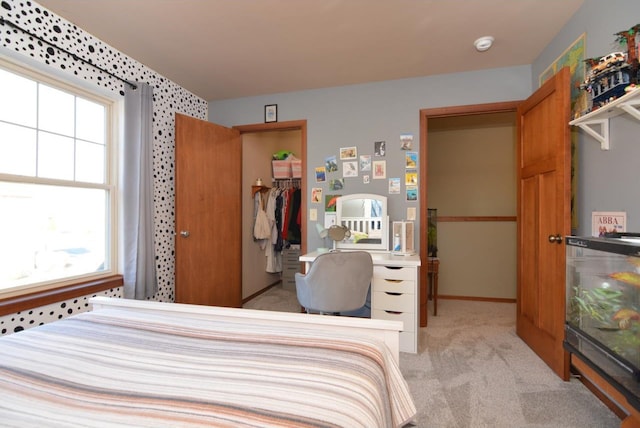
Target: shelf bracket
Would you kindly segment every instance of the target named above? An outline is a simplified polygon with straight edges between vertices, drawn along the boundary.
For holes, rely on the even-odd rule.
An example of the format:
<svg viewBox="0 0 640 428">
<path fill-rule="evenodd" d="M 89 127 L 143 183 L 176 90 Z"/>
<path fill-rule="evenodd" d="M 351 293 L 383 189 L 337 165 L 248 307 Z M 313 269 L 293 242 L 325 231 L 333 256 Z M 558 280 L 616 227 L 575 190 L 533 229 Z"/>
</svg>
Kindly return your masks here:
<svg viewBox="0 0 640 428">
<path fill-rule="evenodd" d="M 636 119 L 640 121 L 640 109 L 639 111 L 640 104 L 640 100 L 636 99 L 631 100 L 621 103 L 618 107 L 620 108 L 632 116 Z"/>
<path fill-rule="evenodd" d="M 601 150 L 609 150 L 610 147 L 609 142 L 609 119 L 593 119 L 575 125 L 578 126 L 598 141 L 599 141 L 601 146 Z M 594 125 L 599 127 L 599 131 L 598 129 L 594 129 Z M 634 109 L 636 114 L 640 114 L 637 110 Z"/>
</svg>

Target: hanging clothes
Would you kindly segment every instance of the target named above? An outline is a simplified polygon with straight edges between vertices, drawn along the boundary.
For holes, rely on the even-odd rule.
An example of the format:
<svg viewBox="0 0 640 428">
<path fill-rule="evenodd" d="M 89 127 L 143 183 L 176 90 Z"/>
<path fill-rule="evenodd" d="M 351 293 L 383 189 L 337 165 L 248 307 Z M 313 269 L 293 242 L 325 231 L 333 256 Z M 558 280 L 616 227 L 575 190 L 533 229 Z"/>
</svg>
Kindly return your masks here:
<svg viewBox="0 0 640 428">
<path fill-rule="evenodd" d="M 270 273 L 275 273 L 282 272 L 282 252 L 275 249 L 280 233 L 276 225 L 275 211 L 276 205 L 276 198 L 279 191 L 278 189 L 271 189 L 269 193 L 265 210 L 271 226 L 271 234 L 270 245 L 266 245 L 265 254 L 267 258 L 266 271 Z"/>
<path fill-rule="evenodd" d="M 289 219 L 291 203 L 290 204 L 292 189 L 283 190 L 282 197 L 283 195 L 283 205 L 284 205 L 282 213 L 282 231 L 283 239 L 288 241 L 289 237 L 288 236 L 288 219 Z"/>
<path fill-rule="evenodd" d="M 291 200 L 291 204 L 290 213 L 287 225 L 287 238 L 288 242 L 295 244 L 301 244 L 301 214 L 300 210 L 301 206 L 301 189 L 297 188 L 298 189 L 293 189 Z"/>
<path fill-rule="evenodd" d="M 253 234 L 254 240 L 260 243 L 261 248 L 265 248 L 267 242 L 271 237 L 271 224 L 266 213 L 261 192 L 256 192 L 254 199 L 254 217 Z"/>
<path fill-rule="evenodd" d="M 275 202 L 275 210 L 274 214 L 276 225 L 277 236 L 275 246 L 275 251 L 280 252 L 284 249 L 284 240 L 282 231 L 283 227 L 283 209 L 284 199 L 282 191 L 278 191 L 276 195 Z"/>
<path fill-rule="evenodd" d="M 265 250 L 266 264 L 265 272 L 274 273 L 282 272 L 282 250 L 290 244 L 301 244 L 301 190 L 297 183 L 278 183 L 276 187 L 270 189 L 266 192 L 256 192 L 254 200 L 254 241 L 259 242 L 261 249 Z"/>
</svg>

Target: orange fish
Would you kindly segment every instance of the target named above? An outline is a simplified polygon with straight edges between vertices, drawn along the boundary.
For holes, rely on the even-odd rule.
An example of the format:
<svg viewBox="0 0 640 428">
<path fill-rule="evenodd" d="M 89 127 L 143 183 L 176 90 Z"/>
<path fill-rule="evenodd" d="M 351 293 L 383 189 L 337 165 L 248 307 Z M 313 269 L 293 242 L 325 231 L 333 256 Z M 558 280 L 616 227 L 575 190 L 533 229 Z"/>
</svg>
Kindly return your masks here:
<svg viewBox="0 0 640 428">
<path fill-rule="evenodd" d="M 640 257 L 633 256 L 629 256 L 627 259 L 627 261 L 637 267 L 640 267 Z"/>
<path fill-rule="evenodd" d="M 625 319 L 630 320 L 640 321 L 640 315 L 637 311 L 630 309 L 624 308 L 619 310 L 613 315 L 612 319 L 615 320 L 621 320 Z"/>
<path fill-rule="evenodd" d="M 631 321 L 640 321 L 640 313 L 634 310 L 625 308 L 619 310 L 613 315 L 612 319 L 618 321 L 618 325 L 620 329 L 625 330 L 631 328 Z"/>
<path fill-rule="evenodd" d="M 612 273 L 608 276 L 616 280 L 639 287 L 640 287 L 640 274 L 633 272 L 615 272 L 617 273 Z"/>
</svg>

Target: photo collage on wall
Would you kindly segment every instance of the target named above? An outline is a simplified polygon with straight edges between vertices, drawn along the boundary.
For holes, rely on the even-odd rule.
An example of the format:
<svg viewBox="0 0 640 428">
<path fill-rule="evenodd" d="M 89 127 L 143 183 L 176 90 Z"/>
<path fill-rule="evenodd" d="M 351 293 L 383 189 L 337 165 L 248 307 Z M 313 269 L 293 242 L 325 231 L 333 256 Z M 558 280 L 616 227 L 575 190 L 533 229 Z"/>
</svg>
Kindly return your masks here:
<svg viewBox="0 0 640 428">
<path fill-rule="evenodd" d="M 349 180 L 361 179 L 363 184 L 370 184 L 372 180 L 388 180 L 388 194 L 401 194 L 404 182 L 405 201 L 415 202 L 418 198 L 418 153 L 413 150 L 414 139 L 412 134 L 401 134 L 399 140 L 399 149 L 404 151 L 404 177 L 387 177 L 387 162 L 386 157 L 387 151 L 391 148 L 386 141 L 374 141 L 371 147 L 374 153 L 358 153 L 358 146 L 349 146 L 340 148 L 338 154 L 327 155 L 324 159 L 324 165 L 315 167 L 315 179 L 317 184 L 326 186 L 326 190 L 322 187 L 312 187 L 311 192 L 311 202 L 317 204 L 324 203 L 325 213 L 334 210 L 335 199 L 343 193 Z"/>
</svg>

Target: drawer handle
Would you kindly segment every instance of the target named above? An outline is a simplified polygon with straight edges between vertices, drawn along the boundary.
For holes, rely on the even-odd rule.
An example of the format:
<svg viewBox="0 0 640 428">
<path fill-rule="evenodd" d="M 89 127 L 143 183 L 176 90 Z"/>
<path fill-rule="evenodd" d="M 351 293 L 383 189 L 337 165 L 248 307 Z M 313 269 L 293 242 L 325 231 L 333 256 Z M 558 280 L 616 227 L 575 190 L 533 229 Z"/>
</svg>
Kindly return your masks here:
<svg viewBox="0 0 640 428">
<path fill-rule="evenodd" d="M 385 294 L 393 296 L 398 296 L 402 295 L 402 293 L 392 292 L 385 292 Z"/>
<path fill-rule="evenodd" d="M 389 314 L 399 315 L 403 313 L 403 312 L 394 311 L 386 310 L 384 311 Z"/>
<path fill-rule="evenodd" d="M 397 283 L 401 283 L 402 281 L 403 280 L 389 279 L 383 279 L 387 282 Z"/>
<path fill-rule="evenodd" d="M 403 268 L 400 266 L 383 266 L 387 269 L 398 270 Z"/>
</svg>

